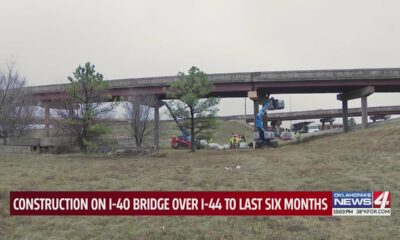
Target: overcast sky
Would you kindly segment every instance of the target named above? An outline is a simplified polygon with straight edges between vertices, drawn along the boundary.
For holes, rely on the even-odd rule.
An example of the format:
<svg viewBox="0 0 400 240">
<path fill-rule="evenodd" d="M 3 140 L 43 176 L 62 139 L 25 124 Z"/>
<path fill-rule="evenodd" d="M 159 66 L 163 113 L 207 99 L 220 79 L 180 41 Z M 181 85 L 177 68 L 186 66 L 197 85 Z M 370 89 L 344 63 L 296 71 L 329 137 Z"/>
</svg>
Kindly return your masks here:
<svg viewBox="0 0 400 240">
<path fill-rule="evenodd" d="M 89 0 L 0 0 L 0 60 L 15 59 L 19 70 L 27 79 L 30 85 L 65 83 L 67 78 L 78 65 L 89 61 L 96 65 L 96 69 L 108 79 L 170 75 L 175 75 L 180 71 L 184 71 L 194 65 L 208 73 L 308 69 L 365 68 L 400 67 L 400 1 L 339 0 L 267 1 L 209 0 L 195 1 L 183 0 L 179 1 Z M 333 94 L 293 95 L 291 110 L 299 110 L 326 108 L 340 108 L 340 103 Z M 399 104 L 400 94 L 375 94 L 369 98 L 369 106 L 394 105 Z M 222 101 L 221 114 L 243 114 L 244 99 Z M 289 95 L 277 96 L 285 99 L 289 111 Z M 357 99 L 348 104 L 354 107 L 361 105 Z M 248 100 L 248 110 L 252 108 Z"/>
</svg>

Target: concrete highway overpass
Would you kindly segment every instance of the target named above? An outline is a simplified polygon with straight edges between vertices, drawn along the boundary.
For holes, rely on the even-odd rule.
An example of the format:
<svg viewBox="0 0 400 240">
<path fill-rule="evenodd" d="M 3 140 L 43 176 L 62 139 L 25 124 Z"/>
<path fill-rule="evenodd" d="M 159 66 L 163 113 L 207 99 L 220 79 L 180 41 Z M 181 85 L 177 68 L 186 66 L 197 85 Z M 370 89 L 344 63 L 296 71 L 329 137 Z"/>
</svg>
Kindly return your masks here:
<svg viewBox="0 0 400 240">
<path fill-rule="evenodd" d="M 322 110 L 303 111 L 283 112 L 269 112 L 267 116 L 267 121 L 278 121 L 299 120 L 316 119 L 333 118 L 337 118 L 342 117 L 343 113 L 343 109 L 328 109 Z M 367 111 L 369 115 L 380 115 L 382 116 L 387 115 L 391 115 L 400 114 L 400 106 L 385 106 L 381 107 L 368 107 Z M 224 116 L 218 117 L 219 119 L 230 120 L 246 120 L 246 122 L 254 122 L 254 119 L 252 115 L 235 115 L 231 116 Z M 348 108 L 348 117 L 358 117 L 362 115 L 361 108 Z"/>
<path fill-rule="evenodd" d="M 257 90 L 265 91 L 272 94 L 299 93 L 340 93 L 358 89 L 362 87 L 371 86 L 375 86 L 375 92 L 400 92 L 400 68 L 389 68 L 385 69 L 349 69 L 327 70 L 282 71 L 251 72 L 212 74 L 207 75 L 213 82 L 215 87 L 211 95 L 221 97 L 246 97 L 248 91 Z M 158 95 L 161 99 L 165 99 L 165 88 L 169 86 L 172 82 L 177 80 L 177 76 L 167 76 L 165 77 L 129 78 L 130 79 L 109 80 L 109 94 L 113 96 L 128 96 L 135 92 L 139 92 L 143 94 L 153 94 Z M 65 84 L 58 84 L 54 85 L 48 85 L 27 87 L 27 90 L 32 93 L 36 100 L 47 101 L 57 101 L 62 95 Z"/>
<path fill-rule="evenodd" d="M 362 122 L 364 127 L 367 127 L 368 110 L 367 107 L 367 97 L 374 92 L 400 92 L 400 68 L 375 68 L 371 69 L 346 69 L 324 70 L 284 71 L 275 71 L 209 74 L 208 77 L 214 84 L 214 88 L 211 93 L 211 96 L 222 97 L 246 97 L 249 91 L 257 91 L 257 98 L 262 101 L 266 94 L 286 94 L 309 93 L 338 93 L 337 99 L 342 102 L 342 114 L 344 126 L 344 132 L 348 130 L 347 122 L 348 118 L 348 100 L 361 98 L 361 102 Z M 109 80 L 109 94 L 114 97 L 120 97 L 129 96 L 135 93 L 155 95 L 161 100 L 166 98 L 165 90 L 172 82 L 177 80 L 177 76 L 168 76 L 164 77 L 132 78 L 127 79 Z M 48 136 L 49 122 L 49 108 L 63 97 L 65 85 L 63 84 L 27 87 L 27 89 L 32 95 L 35 101 L 45 107 L 45 117 L 46 133 Z M 159 106 L 155 106 L 155 120 L 156 124 L 155 129 L 155 145 L 158 146 L 158 138 Z M 254 118 L 258 111 L 260 102 L 259 100 L 254 101 Z"/>
</svg>

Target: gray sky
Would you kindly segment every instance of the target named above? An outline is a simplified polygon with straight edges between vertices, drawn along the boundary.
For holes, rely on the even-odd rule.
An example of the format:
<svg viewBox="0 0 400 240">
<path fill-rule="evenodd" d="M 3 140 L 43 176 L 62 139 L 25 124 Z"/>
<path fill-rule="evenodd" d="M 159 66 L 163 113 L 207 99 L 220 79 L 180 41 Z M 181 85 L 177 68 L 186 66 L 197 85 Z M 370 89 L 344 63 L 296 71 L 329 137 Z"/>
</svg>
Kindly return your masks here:
<svg viewBox="0 0 400 240">
<path fill-rule="evenodd" d="M 1 13 L 0 18 L 0 60 L 14 58 L 21 73 L 26 76 L 30 85 L 38 85 L 67 82 L 66 78 L 78 65 L 89 61 L 95 64 L 99 72 L 103 73 L 106 79 L 169 75 L 174 75 L 180 71 L 185 71 L 193 65 L 208 73 L 254 71 L 311 69 L 400 67 L 400 1 L 374 0 L 318 0 L 234 1 L 204 0 L 200 1 L 176 0 L 163 1 L 93 0 L 0 0 Z M 339 108 L 340 104 L 332 94 L 292 95 L 292 110 L 300 110 L 324 108 Z M 375 94 L 369 98 L 369 106 L 399 104 L 400 94 Z M 244 99 L 222 101 L 221 114 L 243 114 Z M 350 101 L 350 107 L 360 106 L 358 100 Z M 289 96 L 284 94 L 285 103 L 289 109 Z M 249 100 L 248 109 L 252 109 Z"/>
</svg>

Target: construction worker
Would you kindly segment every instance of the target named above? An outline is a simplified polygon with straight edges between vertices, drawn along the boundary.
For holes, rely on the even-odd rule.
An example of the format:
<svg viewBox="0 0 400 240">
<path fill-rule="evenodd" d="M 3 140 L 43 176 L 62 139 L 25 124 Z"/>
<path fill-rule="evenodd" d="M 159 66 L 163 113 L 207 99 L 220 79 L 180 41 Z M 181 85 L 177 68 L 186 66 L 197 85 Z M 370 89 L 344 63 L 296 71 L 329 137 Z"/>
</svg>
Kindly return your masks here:
<svg viewBox="0 0 400 240">
<path fill-rule="evenodd" d="M 234 133 L 232 133 L 232 135 L 229 139 L 230 148 L 232 148 L 230 149 L 234 148 Z"/>
<path fill-rule="evenodd" d="M 234 148 L 236 148 L 236 135 L 235 133 L 232 137 L 233 147 Z"/>
<path fill-rule="evenodd" d="M 299 130 L 298 130 L 295 135 L 297 142 L 300 142 L 301 138 L 301 134 Z"/>
</svg>

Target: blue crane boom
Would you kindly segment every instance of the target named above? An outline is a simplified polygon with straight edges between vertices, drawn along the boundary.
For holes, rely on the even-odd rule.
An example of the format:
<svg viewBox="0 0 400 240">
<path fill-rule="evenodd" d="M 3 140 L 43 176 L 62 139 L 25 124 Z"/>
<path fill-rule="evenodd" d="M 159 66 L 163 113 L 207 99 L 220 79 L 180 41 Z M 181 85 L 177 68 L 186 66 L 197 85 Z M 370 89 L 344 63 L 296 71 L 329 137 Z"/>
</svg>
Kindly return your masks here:
<svg viewBox="0 0 400 240">
<path fill-rule="evenodd" d="M 259 138 L 262 142 L 263 141 L 265 140 L 264 133 L 263 120 L 263 116 L 267 111 L 271 105 L 271 104 L 275 104 L 275 99 L 273 98 L 269 98 L 264 102 L 262 107 L 260 111 L 257 113 L 256 120 L 256 126 L 259 131 Z"/>
</svg>

